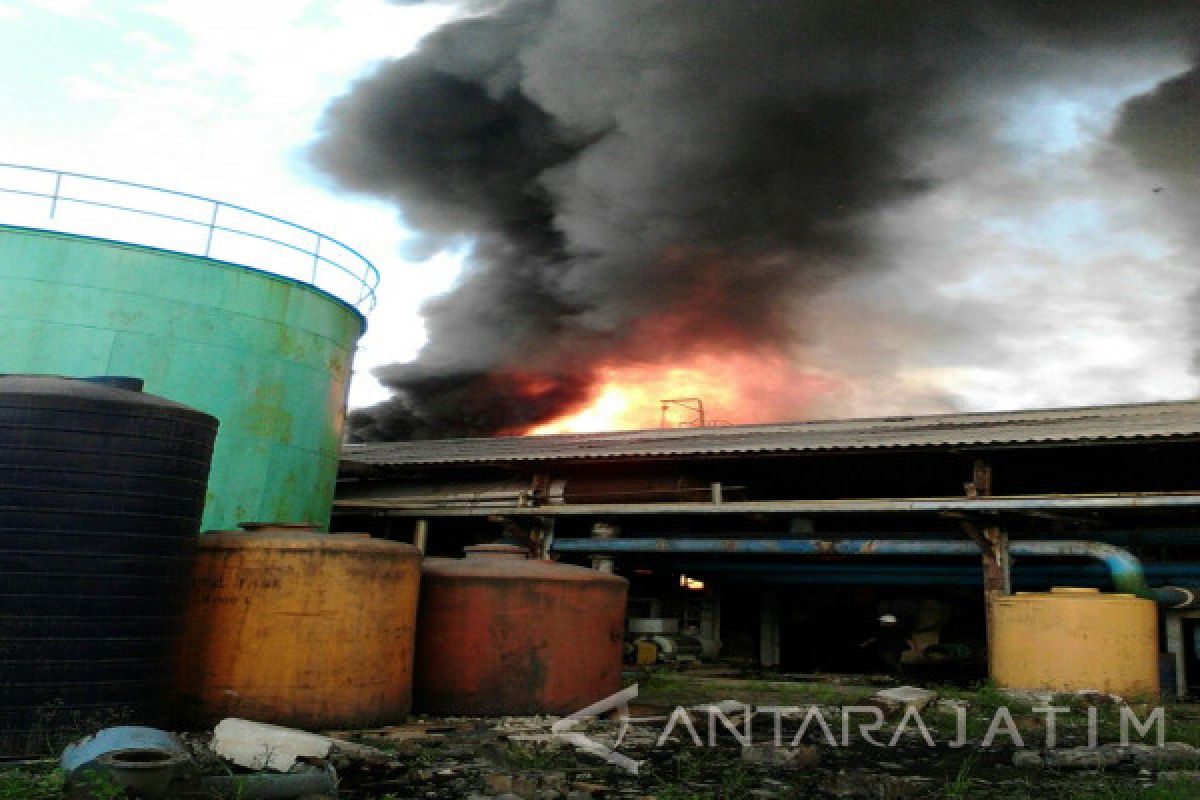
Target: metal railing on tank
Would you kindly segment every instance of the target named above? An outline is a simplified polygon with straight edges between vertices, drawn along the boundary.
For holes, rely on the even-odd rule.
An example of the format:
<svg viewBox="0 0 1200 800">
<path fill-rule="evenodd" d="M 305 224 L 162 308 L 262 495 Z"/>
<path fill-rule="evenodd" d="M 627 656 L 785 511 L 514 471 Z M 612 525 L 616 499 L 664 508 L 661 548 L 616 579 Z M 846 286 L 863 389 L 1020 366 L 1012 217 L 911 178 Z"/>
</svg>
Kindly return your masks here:
<svg viewBox="0 0 1200 800">
<path fill-rule="evenodd" d="M 326 292 L 365 312 L 374 309 L 379 276 L 377 269 L 361 254 L 339 241 L 311 229 L 247 208 L 191 194 L 125 181 L 16 164 L 0 163 L 0 224 L 48 230 L 153 247 L 245 266 L 300 281 Z"/>
</svg>

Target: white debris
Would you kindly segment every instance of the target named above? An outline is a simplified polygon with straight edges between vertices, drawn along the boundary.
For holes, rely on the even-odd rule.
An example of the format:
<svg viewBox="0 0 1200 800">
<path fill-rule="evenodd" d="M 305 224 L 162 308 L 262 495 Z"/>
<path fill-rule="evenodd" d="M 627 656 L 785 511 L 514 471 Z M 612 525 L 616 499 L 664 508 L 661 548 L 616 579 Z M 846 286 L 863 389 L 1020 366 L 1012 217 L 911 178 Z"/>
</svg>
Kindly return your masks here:
<svg viewBox="0 0 1200 800">
<path fill-rule="evenodd" d="M 330 758 L 340 767 L 344 767 L 349 764 L 355 764 L 380 767 L 386 767 L 398 763 L 395 755 L 379 748 L 374 747 L 336 738 L 331 738 L 332 748 Z"/>
<path fill-rule="evenodd" d="M 713 703 L 709 703 L 691 706 L 691 710 L 702 712 L 707 712 L 714 710 L 723 714 L 743 714 L 751 710 L 751 706 L 745 703 L 731 699 L 726 699 Z"/>
<path fill-rule="evenodd" d="M 872 701 L 891 708 L 913 708 L 920 712 L 937 699 L 938 695 L 933 691 L 911 686 L 903 686 L 879 691 L 871 697 Z"/>
<path fill-rule="evenodd" d="M 212 749 L 221 757 L 235 764 L 250 769 L 289 772 L 299 759 L 325 759 L 329 757 L 334 743 L 330 738 L 300 730 L 234 718 L 227 718 L 219 723 L 214 730 Z"/>
<path fill-rule="evenodd" d="M 1086 705 L 1095 706 L 1122 706 L 1127 704 L 1125 699 L 1118 695 L 1094 689 L 1082 689 L 1074 692 L 1074 696 Z"/>
<path fill-rule="evenodd" d="M 1038 690 L 1003 688 L 998 691 L 1010 701 L 1031 706 L 1041 706 L 1052 705 L 1055 700 L 1055 692 L 1047 690 Z"/>
<path fill-rule="evenodd" d="M 946 713 L 956 713 L 960 709 L 969 709 L 970 705 L 967 700 L 956 698 L 942 698 L 937 701 L 936 708 L 940 711 Z"/>
</svg>

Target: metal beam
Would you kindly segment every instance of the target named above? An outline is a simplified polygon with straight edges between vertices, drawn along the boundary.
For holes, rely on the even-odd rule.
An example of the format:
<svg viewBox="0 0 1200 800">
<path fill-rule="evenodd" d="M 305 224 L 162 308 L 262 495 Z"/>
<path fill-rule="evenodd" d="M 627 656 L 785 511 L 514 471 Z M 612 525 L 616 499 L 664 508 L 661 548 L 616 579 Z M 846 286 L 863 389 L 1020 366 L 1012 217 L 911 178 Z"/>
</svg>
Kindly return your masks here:
<svg viewBox="0 0 1200 800">
<path fill-rule="evenodd" d="M 1002 496 L 980 497 L 781 500 L 759 501 L 623 503 L 600 504 L 550 504 L 530 507 L 484 508 L 434 504 L 412 507 L 396 506 L 393 500 L 345 499 L 335 501 L 335 509 L 342 512 L 357 511 L 381 511 L 394 516 L 419 517 L 448 516 L 452 517 L 525 516 L 598 516 L 635 515 L 875 513 L 1012 512 L 1082 510 L 1130 510 L 1172 508 L 1200 508 L 1200 492 L 1185 492 Z"/>
</svg>

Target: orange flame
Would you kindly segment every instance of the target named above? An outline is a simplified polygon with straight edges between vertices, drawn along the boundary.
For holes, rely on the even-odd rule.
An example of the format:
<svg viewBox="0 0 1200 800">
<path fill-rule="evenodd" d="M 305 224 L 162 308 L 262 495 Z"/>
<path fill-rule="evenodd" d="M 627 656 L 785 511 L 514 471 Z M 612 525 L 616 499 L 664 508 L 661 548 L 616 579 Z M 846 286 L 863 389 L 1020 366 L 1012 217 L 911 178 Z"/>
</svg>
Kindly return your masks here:
<svg viewBox="0 0 1200 800">
<path fill-rule="evenodd" d="M 814 396 L 828 392 L 838 382 L 825 376 L 800 372 L 783 357 L 736 353 L 731 355 L 703 355 L 693 358 L 687 366 L 671 365 L 604 366 L 598 370 L 593 393 L 588 405 L 526 431 L 531 435 L 592 432 L 658 428 L 663 421 L 662 400 L 670 398 L 700 398 L 704 404 L 706 424 L 749 424 L 793 419 L 800 415 Z M 670 427 L 691 424 L 693 415 L 685 409 L 673 405 L 668 407 L 665 422 Z"/>
</svg>

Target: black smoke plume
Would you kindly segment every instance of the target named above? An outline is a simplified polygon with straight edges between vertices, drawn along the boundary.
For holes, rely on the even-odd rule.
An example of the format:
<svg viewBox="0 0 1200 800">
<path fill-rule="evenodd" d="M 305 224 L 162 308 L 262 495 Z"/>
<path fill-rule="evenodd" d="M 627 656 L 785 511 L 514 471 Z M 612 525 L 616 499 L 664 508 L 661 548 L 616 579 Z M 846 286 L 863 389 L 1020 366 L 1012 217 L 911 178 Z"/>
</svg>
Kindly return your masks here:
<svg viewBox="0 0 1200 800">
<path fill-rule="evenodd" d="M 1113 133 L 1113 139 L 1126 148 L 1140 165 L 1155 177 L 1157 194 L 1165 193 L 1164 214 L 1177 217 L 1177 230 L 1186 232 L 1181 247 L 1195 254 L 1200 253 L 1200 158 L 1200 66 L 1163 82 L 1152 90 L 1125 103 Z M 1200 289 L 1191 293 L 1191 308 L 1200 310 Z M 1200 340 L 1200 325 L 1194 314 L 1191 333 L 1194 339 Z M 1200 351 L 1193 357 L 1192 372 L 1200 375 Z"/>
<path fill-rule="evenodd" d="M 1194 188 L 1200 181 L 1200 66 L 1165 81 L 1150 92 L 1132 99 L 1124 105 L 1114 132 L 1114 138 L 1130 150 L 1137 161 L 1167 183 L 1184 184 L 1178 188 Z"/>
<path fill-rule="evenodd" d="M 1087 72 L 1099 54 L 1187 53 L 1195 43 L 1196 0 L 981 0 L 969 3 L 920 0 L 511 0 L 465 7 L 462 16 L 428 36 L 413 54 L 379 67 L 329 107 L 313 157 L 341 186 L 394 200 L 424 253 L 468 243 L 471 252 L 461 285 L 424 307 L 430 339 L 414 362 L 382 368 L 377 376 L 396 393 L 390 402 L 351 415 L 352 437 L 362 440 L 514 433 L 586 402 L 598 364 L 657 363 L 695 351 L 785 347 L 814 335 L 806 309 L 839 279 L 884 268 L 870 219 L 883 209 L 933 190 L 946 178 L 929 167 L 928 142 L 987 140 L 991 99 L 1063 74 Z M 1131 105 L 1118 135 L 1142 140 L 1159 135 L 1185 104 L 1147 99 L 1144 109 Z"/>
</svg>

